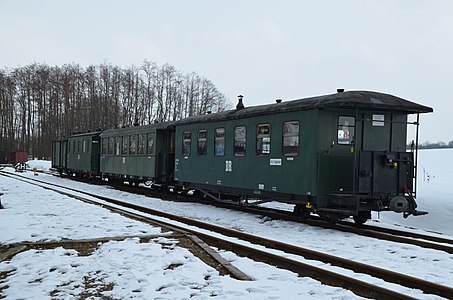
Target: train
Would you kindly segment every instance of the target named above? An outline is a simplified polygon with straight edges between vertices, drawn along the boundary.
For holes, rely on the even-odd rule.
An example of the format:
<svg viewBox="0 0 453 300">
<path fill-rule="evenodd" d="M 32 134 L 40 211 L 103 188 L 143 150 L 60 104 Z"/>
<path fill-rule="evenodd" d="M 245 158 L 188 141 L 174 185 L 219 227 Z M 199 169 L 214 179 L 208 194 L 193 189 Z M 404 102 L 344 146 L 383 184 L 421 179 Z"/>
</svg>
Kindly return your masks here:
<svg viewBox="0 0 453 300">
<path fill-rule="evenodd" d="M 419 114 L 433 112 L 432 108 L 393 95 L 371 91 L 346 91 L 339 89 L 336 93 L 287 101 L 277 100 L 273 104 L 245 107 L 242 96 L 238 96 L 237 108 L 221 112 L 193 116 L 176 121 L 80 133 L 52 142 L 52 167 L 61 173 L 100 179 L 114 183 L 128 182 L 133 185 L 144 183 L 182 193 L 194 191 L 214 200 L 233 200 L 240 204 L 254 205 L 269 201 L 276 201 L 293 205 L 295 214 L 306 219 L 312 212 L 331 222 L 352 217 L 356 223 L 362 224 L 371 218 L 371 211 L 390 211 L 402 213 L 404 217 L 422 215 L 428 213 L 417 210 L 416 195 L 416 177 L 419 123 Z M 415 127 L 415 142 L 409 151 L 406 144 L 409 126 Z M 409 121 L 409 115 L 416 115 L 415 121 Z"/>
</svg>

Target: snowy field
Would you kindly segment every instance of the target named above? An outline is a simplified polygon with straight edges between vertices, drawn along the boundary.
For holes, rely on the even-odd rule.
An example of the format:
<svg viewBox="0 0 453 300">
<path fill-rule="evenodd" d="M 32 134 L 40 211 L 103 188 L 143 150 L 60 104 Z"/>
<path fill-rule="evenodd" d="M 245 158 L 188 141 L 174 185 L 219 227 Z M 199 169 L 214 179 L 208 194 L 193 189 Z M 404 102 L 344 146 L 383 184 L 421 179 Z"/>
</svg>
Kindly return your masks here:
<svg viewBox="0 0 453 300">
<path fill-rule="evenodd" d="M 397 224 L 401 226 L 408 226 L 425 230 L 442 233 L 453 237 L 453 149 L 434 149 L 432 150 L 419 150 L 419 156 L 417 198 L 418 210 L 427 211 L 430 213 L 424 216 L 410 217 L 406 219 L 402 218 L 401 214 L 391 213 L 381 214 L 379 221 L 386 224 Z"/>
<path fill-rule="evenodd" d="M 0 263 L 0 272 L 9 272 L 8 277 L 0 280 L 0 292 L 8 299 L 78 299 L 88 289 L 91 295 L 101 295 L 115 299 L 247 299 L 357 299 L 356 295 L 343 289 L 326 286 L 309 278 L 302 278 L 293 273 L 249 260 L 224 251 L 219 252 L 236 267 L 254 279 L 253 281 L 239 281 L 227 276 L 221 276 L 216 270 L 205 264 L 186 249 L 178 246 L 178 241 L 165 236 L 141 244 L 136 236 L 162 234 L 159 229 L 112 213 L 98 206 L 91 205 L 24 183 L 0 176 L 0 192 L 5 194 L 1 200 L 6 209 L 0 210 L 0 244 L 9 244 L 27 241 L 34 242 L 121 236 L 135 236 L 123 241 L 113 241 L 102 244 L 89 256 L 84 256 L 73 249 L 31 250 L 20 253 L 10 261 Z M 159 209 L 293 244 L 389 269 L 453 287 L 453 256 L 443 252 L 368 238 L 289 222 L 263 219 L 249 214 L 190 203 L 175 203 L 125 193 L 103 186 L 91 186 L 40 173 L 39 179 L 69 186 Z M 436 232 L 453 237 L 453 198 L 449 186 L 453 178 L 453 150 L 443 150 L 424 150 L 419 153 L 419 174 L 418 197 L 419 209 L 429 211 L 428 215 L 403 219 L 400 213 L 383 213 L 374 215 L 371 224 L 421 232 Z M 424 295 L 419 291 L 399 287 L 395 289 L 420 299 L 439 299 L 431 295 Z M 345 274 L 375 283 L 380 280 L 343 270 Z M 48 162 L 32 161 L 28 165 L 42 169 L 48 168 Z M 383 286 L 391 289 L 392 285 L 381 282 Z M 26 172 L 26 176 L 34 177 L 33 172 Z M 324 265 L 318 262 L 311 262 L 315 265 Z"/>
</svg>

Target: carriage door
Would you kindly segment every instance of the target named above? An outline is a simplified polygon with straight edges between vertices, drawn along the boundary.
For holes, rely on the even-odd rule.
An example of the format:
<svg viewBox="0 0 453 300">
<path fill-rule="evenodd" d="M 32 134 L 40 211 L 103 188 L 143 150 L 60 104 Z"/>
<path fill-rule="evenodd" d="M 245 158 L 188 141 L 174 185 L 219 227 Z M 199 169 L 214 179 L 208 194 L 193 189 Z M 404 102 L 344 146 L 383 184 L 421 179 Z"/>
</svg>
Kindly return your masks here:
<svg viewBox="0 0 453 300">
<path fill-rule="evenodd" d="M 158 153 L 157 158 L 156 175 L 158 182 L 162 183 L 171 184 L 173 179 L 174 171 L 175 149 L 175 129 L 167 129 L 165 130 L 156 130 L 156 137 L 159 144 L 162 148 Z"/>
<path fill-rule="evenodd" d="M 398 154 L 391 151 L 393 147 L 392 144 L 392 114 L 379 112 L 364 112 L 362 115 L 362 129 L 360 133 L 361 137 L 360 141 L 357 146 L 359 151 L 358 164 L 356 167 L 358 182 L 357 186 L 358 192 L 371 195 L 376 195 L 376 193 L 390 193 L 397 190 L 398 180 L 399 175 L 397 170 L 393 167 L 393 161 L 399 158 Z"/>
</svg>

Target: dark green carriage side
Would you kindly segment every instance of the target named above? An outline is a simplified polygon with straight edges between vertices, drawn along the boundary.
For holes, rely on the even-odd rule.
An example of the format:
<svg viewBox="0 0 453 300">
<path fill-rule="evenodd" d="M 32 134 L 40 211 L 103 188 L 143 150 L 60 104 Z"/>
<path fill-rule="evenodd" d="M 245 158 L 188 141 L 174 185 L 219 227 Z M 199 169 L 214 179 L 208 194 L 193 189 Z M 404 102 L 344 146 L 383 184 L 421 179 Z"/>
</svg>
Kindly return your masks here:
<svg viewBox="0 0 453 300">
<path fill-rule="evenodd" d="M 100 131 L 92 132 L 73 135 L 67 138 L 66 168 L 69 172 L 77 174 L 94 175 L 98 175 L 100 167 L 100 163 L 99 159 L 100 153 L 100 148 L 99 139 Z"/>
<path fill-rule="evenodd" d="M 154 181 L 160 183 L 170 183 L 172 180 L 173 171 L 174 150 L 172 138 L 175 134 L 171 122 L 132 127 L 113 129 L 105 131 L 101 134 L 101 172 L 103 177 L 124 180 L 133 180 L 134 182 L 147 181 Z"/>
<path fill-rule="evenodd" d="M 176 133 L 176 153 L 175 180 L 183 184 L 204 188 L 210 191 L 239 194 L 246 196 L 268 197 L 277 196 L 288 202 L 297 203 L 316 192 L 316 177 L 306 171 L 316 169 L 316 143 L 317 111 L 303 111 L 252 117 L 242 119 L 203 123 L 195 123 L 177 126 Z M 297 122 L 299 126 L 297 152 L 290 155 L 284 155 L 282 135 L 283 127 L 285 122 Z M 257 153 L 257 131 L 260 125 L 270 125 L 270 153 Z M 235 129 L 246 127 L 246 140 L 245 155 L 235 153 L 234 147 Z M 215 135 L 216 129 L 224 130 L 224 155 L 216 155 L 215 146 L 216 142 Z M 201 156 L 198 152 L 198 133 L 205 130 L 207 134 L 207 146 L 206 153 Z M 183 137 L 185 132 L 191 132 L 192 137 L 190 149 L 190 155 L 183 155 Z"/>
</svg>

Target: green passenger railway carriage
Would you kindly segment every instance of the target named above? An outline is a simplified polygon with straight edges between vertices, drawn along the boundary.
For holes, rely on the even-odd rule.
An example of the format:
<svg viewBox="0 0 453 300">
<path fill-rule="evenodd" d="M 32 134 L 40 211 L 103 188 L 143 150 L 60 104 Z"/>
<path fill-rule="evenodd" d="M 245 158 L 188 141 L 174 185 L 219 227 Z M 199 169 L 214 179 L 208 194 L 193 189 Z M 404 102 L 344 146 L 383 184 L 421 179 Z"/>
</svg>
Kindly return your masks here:
<svg viewBox="0 0 453 300">
<path fill-rule="evenodd" d="M 192 117 L 178 121 L 176 125 L 175 182 L 185 189 L 200 190 L 214 198 L 234 195 L 240 201 L 251 199 L 269 199 L 295 204 L 295 212 L 305 217 L 312 211 L 326 218 L 332 220 L 353 216 L 356 222 L 362 223 L 371 217 L 371 211 L 394 211 L 403 213 L 405 217 L 424 213 L 416 210 L 414 182 L 415 157 L 414 152 L 406 152 L 408 114 L 417 114 L 417 122 L 413 122 L 418 134 L 418 117 L 420 113 L 432 112 L 432 108 L 420 105 L 388 94 L 366 91 L 354 91 L 344 92 L 340 90 L 336 94 L 283 102 L 267 105 L 245 108 L 240 95 L 236 110 Z"/>
<path fill-rule="evenodd" d="M 110 181 L 127 181 L 133 184 L 148 181 L 169 184 L 173 182 L 172 178 L 174 162 L 174 128 L 171 122 L 112 129 L 104 131 L 100 136 L 101 140 L 101 147 L 100 170 L 102 178 L 109 178 Z"/>
</svg>

